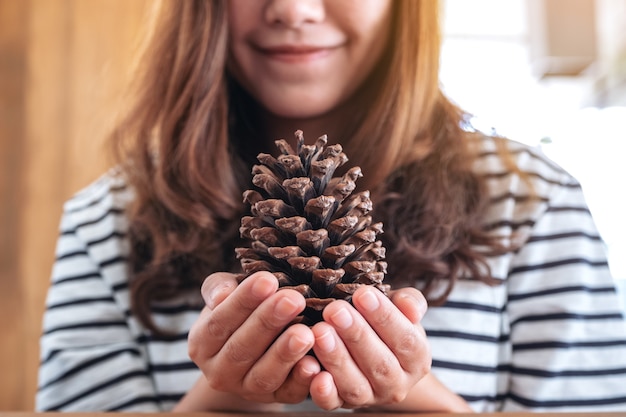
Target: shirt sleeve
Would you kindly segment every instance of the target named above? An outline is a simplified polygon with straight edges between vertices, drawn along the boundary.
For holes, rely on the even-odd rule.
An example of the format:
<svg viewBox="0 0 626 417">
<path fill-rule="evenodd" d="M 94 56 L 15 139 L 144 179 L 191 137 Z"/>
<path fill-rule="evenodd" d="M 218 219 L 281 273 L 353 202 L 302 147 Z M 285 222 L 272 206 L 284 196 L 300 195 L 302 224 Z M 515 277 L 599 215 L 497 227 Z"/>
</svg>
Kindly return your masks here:
<svg viewBox="0 0 626 417">
<path fill-rule="evenodd" d="M 610 274 L 603 244 L 586 204 L 579 184 L 570 177 L 568 181 L 554 186 L 550 192 L 548 204 L 533 226 L 528 240 L 515 256 L 507 283 L 509 297 L 507 307 L 511 341 L 510 384 L 503 408 L 508 411 L 528 410 L 541 411 L 605 411 L 626 409 L 626 326 L 614 282 Z"/>
<path fill-rule="evenodd" d="M 129 313 L 116 301 L 113 290 L 102 278 L 99 265 L 89 256 L 88 245 L 76 233 L 77 225 L 73 224 L 72 213 L 66 210 L 61 221 L 61 233 L 57 244 L 56 259 L 52 274 L 52 283 L 49 289 L 40 345 L 39 385 L 36 400 L 36 410 L 41 411 L 160 411 L 143 348 L 132 334 L 127 318 Z"/>
</svg>

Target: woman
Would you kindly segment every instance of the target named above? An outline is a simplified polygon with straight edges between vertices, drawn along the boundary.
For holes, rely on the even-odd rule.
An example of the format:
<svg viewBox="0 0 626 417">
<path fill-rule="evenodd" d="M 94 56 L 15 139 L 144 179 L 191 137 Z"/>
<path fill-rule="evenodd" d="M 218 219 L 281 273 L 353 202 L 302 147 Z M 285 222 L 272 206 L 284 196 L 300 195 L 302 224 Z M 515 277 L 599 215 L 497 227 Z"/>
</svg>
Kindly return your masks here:
<svg viewBox="0 0 626 417">
<path fill-rule="evenodd" d="M 456 411 L 603 409 L 626 409 L 622 385 L 626 367 L 626 330 L 598 236 L 575 180 L 535 151 L 518 144 L 470 131 L 465 114 L 445 99 L 438 86 L 439 32 L 435 1 L 339 0 L 189 1 L 163 3 L 143 61 L 136 103 L 112 135 L 120 166 L 66 203 L 44 325 L 38 408 L 44 410 L 274 410 L 285 404 L 311 404 L 323 409 L 348 408 Z M 239 218 L 246 212 L 240 196 L 250 185 L 250 171 L 258 152 L 274 153 L 272 140 L 291 137 L 298 128 L 309 138 L 328 134 L 365 173 L 358 186 L 372 191 L 375 219 L 383 222 L 389 269 L 387 281 L 396 288 L 388 299 L 376 290 L 361 289 L 354 294 L 353 305 L 337 300 L 324 309 L 324 321 L 311 327 L 289 324 L 305 305 L 302 296 L 291 290 L 278 291 L 275 277 L 263 271 L 236 285 Z M 419 288 L 431 304 L 427 314 Z"/>
</svg>

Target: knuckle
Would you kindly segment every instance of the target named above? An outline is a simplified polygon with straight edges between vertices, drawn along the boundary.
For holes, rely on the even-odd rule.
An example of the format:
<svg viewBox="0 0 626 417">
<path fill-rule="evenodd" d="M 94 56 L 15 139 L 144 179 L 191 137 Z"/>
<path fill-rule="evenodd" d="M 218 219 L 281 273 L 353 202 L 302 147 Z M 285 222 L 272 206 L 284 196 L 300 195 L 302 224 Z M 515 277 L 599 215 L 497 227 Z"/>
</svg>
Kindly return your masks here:
<svg viewBox="0 0 626 417">
<path fill-rule="evenodd" d="M 201 357 L 201 350 L 197 343 L 188 343 L 188 355 L 193 362 L 197 364 L 200 361 Z"/>
<path fill-rule="evenodd" d="M 361 386 L 353 386 L 346 390 L 345 389 L 340 392 L 340 396 L 346 403 L 357 406 L 365 405 L 370 398 L 367 391 Z"/>
<path fill-rule="evenodd" d="M 415 382 L 419 381 L 423 377 L 431 372 L 431 361 L 430 357 L 424 357 L 421 359 L 419 359 L 413 362 L 409 368 L 406 368 L 409 377 Z"/>
<path fill-rule="evenodd" d="M 213 377 L 209 375 L 205 375 L 206 380 L 209 387 L 214 390 L 219 391 L 226 391 L 231 389 L 231 387 L 226 383 L 225 379 Z"/>
<path fill-rule="evenodd" d="M 428 361 L 423 361 L 423 363 L 418 368 L 418 372 L 420 376 L 426 375 L 426 374 L 430 373 L 431 369 L 431 362 L 430 360 Z"/>
<path fill-rule="evenodd" d="M 393 380 L 394 372 L 397 367 L 396 364 L 397 362 L 391 357 L 381 357 L 373 369 L 374 376 L 377 380 L 381 380 L 385 383 Z"/>
<path fill-rule="evenodd" d="M 251 352 L 244 346 L 237 343 L 228 343 L 224 345 L 224 353 L 227 359 L 232 362 L 239 364 L 247 364 L 252 362 L 256 359 Z"/>
<path fill-rule="evenodd" d="M 206 324 L 206 330 L 208 335 L 214 340 L 223 340 L 230 336 L 231 330 L 224 325 L 223 321 L 219 320 L 209 319 Z"/>
<path fill-rule="evenodd" d="M 399 354 L 407 355 L 411 355 L 424 349 L 420 349 L 420 338 L 416 332 L 403 332 L 399 339 L 396 349 Z"/>
<path fill-rule="evenodd" d="M 388 401 L 389 404 L 397 404 L 405 400 L 407 396 L 407 393 L 402 391 L 394 390 L 392 393 L 391 391 Z"/>
<path fill-rule="evenodd" d="M 256 393 L 265 394 L 272 393 L 278 389 L 281 384 L 273 378 L 268 377 L 268 375 L 256 375 L 251 376 L 249 380 L 246 385 L 249 390 Z"/>
<path fill-rule="evenodd" d="M 408 394 L 409 390 L 414 384 L 409 384 L 406 377 L 392 378 L 386 384 L 382 385 L 382 389 L 375 391 L 376 402 L 383 404 L 396 404 L 405 400 Z"/>
</svg>

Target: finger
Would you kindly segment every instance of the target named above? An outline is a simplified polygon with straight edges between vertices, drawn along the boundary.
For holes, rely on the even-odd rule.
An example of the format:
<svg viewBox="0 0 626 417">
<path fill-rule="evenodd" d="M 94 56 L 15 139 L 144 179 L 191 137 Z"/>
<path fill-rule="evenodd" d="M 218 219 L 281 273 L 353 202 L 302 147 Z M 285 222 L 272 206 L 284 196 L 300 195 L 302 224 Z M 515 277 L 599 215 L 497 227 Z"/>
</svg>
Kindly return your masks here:
<svg viewBox="0 0 626 417">
<path fill-rule="evenodd" d="M 294 367 L 284 384 L 276 391 L 275 396 L 276 401 L 280 403 L 295 404 L 302 402 L 306 399 L 310 392 L 310 386 L 313 379 L 321 370 L 320 364 L 315 358 L 310 355 L 305 355 Z"/>
<path fill-rule="evenodd" d="M 420 378 L 427 373 L 430 367 L 430 351 L 424 330 L 419 324 L 414 324 L 412 319 L 408 318 L 381 292 L 373 288 L 360 287 L 353 296 L 354 305 L 378 336 L 391 351 L 403 369 L 415 378 Z M 410 303 L 403 296 L 398 296 L 403 308 L 411 309 L 406 306 Z M 414 308 L 419 312 L 420 306 Z M 414 302 L 420 303 L 417 297 Z M 411 293 L 406 292 L 407 296 Z"/>
<path fill-rule="evenodd" d="M 408 287 L 393 291 L 390 297 L 393 303 L 412 323 L 416 324 L 420 322 L 426 313 L 427 309 L 427 301 L 420 291 L 412 287 Z"/>
<path fill-rule="evenodd" d="M 242 325 L 249 317 L 252 313 L 263 301 L 276 292 L 278 285 L 276 278 L 270 273 L 264 272 L 252 275 L 241 283 L 232 293 L 213 310 L 211 314 L 206 315 L 204 325 L 206 332 L 203 338 L 208 342 L 203 353 L 208 357 L 212 357 L 221 349 L 227 341 Z"/>
<path fill-rule="evenodd" d="M 311 397 L 314 403 L 321 408 L 330 411 L 342 407 L 344 402 L 342 400 L 337 391 L 335 381 L 332 375 L 329 372 L 323 371 L 313 378 L 310 391 Z"/>
<path fill-rule="evenodd" d="M 353 361 L 365 380 L 362 386 L 358 388 L 351 384 L 349 380 L 338 379 L 336 375 L 342 375 L 329 370 L 335 377 L 339 394 L 345 402 L 353 406 L 363 406 L 373 402 L 374 398 L 385 401 L 395 401 L 395 395 L 398 389 L 406 380 L 406 374 L 395 355 L 391 350 L 370 326 L 362 315 L 346 302 L 333 302 L 326 307 L 323 313 L 324 319 L 328 324 L 332 325 L 346 347 Z M 383 295 L 379 290 L 373 290 Z M 398 315 L 403 315 L 395 309 Z M 407 322 L 407 318 L 402 318 Z"/>
<path fill-rule="evenodd" d="M 204 307 L 198 318 L 193 324 L 190 329 L 187 342 L 188 348 L 188 355 L 194 363 L 204 371 L 203 366 L 208 357 L 207 352 L 208 351 L 207 346 L 212 342 L 206 331 L 206 324 L 212 312 L 208 307 Z"/>
<path fill-rule="evenodd" d="M 282 290 L 272 295 L 258 306 L 224 344 L 222 349 L 215 355 L 214 368 L 217 375 L 233 374 L 242 376 L 247 374 L 255 364 L 270 347 L 274 341 L 290 322 L 294 320 L 296 316 L 302 312 L 305 306 L 304 296 L 293 290 Z M 243 376 L 241 384 L 243 385 Z"/>
<path fill-rule="evenodd" d="M 313 347 L 314 341 L 314 337 L 312 331 L 306 325 L 298 324 L 290 327 L 281 334 L 277 339 L 252 367 L 245 377 L 243 386 L 245 391 L 261 393 L 273 393 L 279 389 L 287 379 L 292 371 L 292 369 L 307 353 Z"/>
<path fill-rule="evenodd" d="M 234 291 L 238 284 L 234 274 L 220 272 L 212 274 L 205 279 L 201 288 L 201 293 L 206 305 L 212 310 L 224 300 L 229 295 Z"/>
<path fill-rule="evenodd" d="M 332 375 L 336 384 L 336 389 L 343 402 L 354 405 L 366 405 L 371 401 L 373 394 L 370 384 L 351 354 L 350 347 L 345 344 L 335 328 L 325 321 L 315 324 L 312 329 L 315 336 L 314 353 L 326 371 Z M 357 312 L 344 301 L 337 301 L 328 305 L 324 311 L 324 320 L 330 321 L 325 312 L 332 305 L 339 306 L 332 311 L 339 311 L 352 309 L 356 316 Z M 372 347 L 365 345 L 360 348 L 369 353 Z M 339 318 L 334 320 L 343 320 L 346 318 Z M 363 327 L 368 325 L 363 321 Z"/>
</svg>

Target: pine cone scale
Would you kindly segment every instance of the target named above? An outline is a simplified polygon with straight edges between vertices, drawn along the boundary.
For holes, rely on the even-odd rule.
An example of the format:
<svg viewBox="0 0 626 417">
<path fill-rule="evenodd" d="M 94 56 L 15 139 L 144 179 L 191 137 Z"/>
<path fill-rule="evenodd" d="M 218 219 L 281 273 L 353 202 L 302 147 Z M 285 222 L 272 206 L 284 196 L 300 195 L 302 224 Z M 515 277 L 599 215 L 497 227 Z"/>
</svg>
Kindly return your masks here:
<svg viewBox="0 0 626 417">
<path fill-rule="evenodd" d="M 242 279 L 257 271 L 267 270 L 277 276 L 280 288 L 289 288 L 300 292 L 307 300 L 301 321 L 309 325 L 322 320 L 321 310 L 336 298 L 351 301 L 352 294 L 361 286 L 368 285 L 387 293 L 389 289 L 383 282 L 387 267 L 384 261 L 385 250 L 377 236 L 383 231 L 381 223 L 373 223 L 370 215 L 372 204 L 368 190 L 355 193 L 357 179 L 363 175 L 359 167 L 352 167 L 341 176 L 334 176 L 336 170 L 349 160 L 339 144 L 329 145 L 325 135 L 317 139 L 314 145 L 305 145 L 302 131 L 296 131 L 296 151 L 283 139 L 275 142 L 280 153 L 277 157 L 264 153 L 258 155 L 259 164 L 252 168 L 254 190 L 247 190 L 243 195 L 244 202 L 250 205 L 250 215 L 241 218 L 240 236 L 251 242 L 250 247 L 235 249 L 244 273 Z"/>
</svg>

